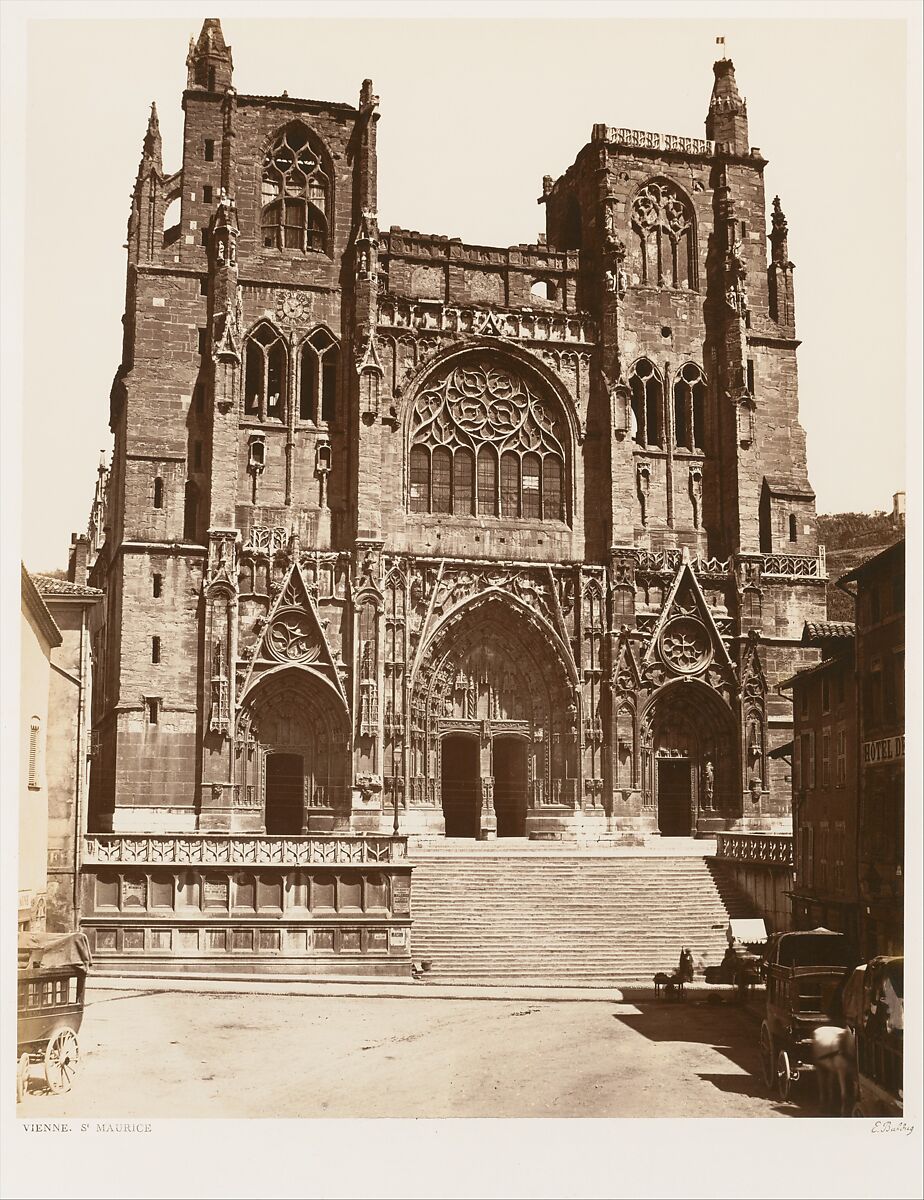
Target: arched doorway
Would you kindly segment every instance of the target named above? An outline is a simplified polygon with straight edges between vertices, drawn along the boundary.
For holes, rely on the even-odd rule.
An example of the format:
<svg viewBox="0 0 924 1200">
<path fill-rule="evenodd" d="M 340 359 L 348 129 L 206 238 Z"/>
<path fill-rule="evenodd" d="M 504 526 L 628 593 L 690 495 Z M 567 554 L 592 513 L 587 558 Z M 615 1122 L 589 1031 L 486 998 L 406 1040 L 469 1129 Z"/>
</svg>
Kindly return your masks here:
<svg viewBox="0 0 924 1200">
<path fill-rule="evenodd" d="M 477 838 L 479 831 L 479 744 L 477 738 L 464 735 L 447 735 L 442 741 L 441 800 L 447 838 Z"/>
<path fill-rule="evenodd" d="M 277 836 L 294 836 L 314 830 L 320 831 L 349 823 L 351 803 L 350 768 L 348 749 L 349 729 L 345 708 L 330 684 L 306 668 L 294 667 L 265 675 L 245 697 L 239 718 L 236 751 L 237 812 L 249 816 L 249 826 Z"/>
<path fill-rule="evenodd" d="M 491 588 L 452 614 L 431 640 L 416 672 L 412 695 L 413 723 L 409 758 L 412 793 L 440 802 L 447 837 L 528 837 L 531 817 L 555 820 L 555 810 L 574 809 L 581 797 L 578 782 L 578 701 L 560 649 L 554 645 L 557 635 L 524 605 Z"/>
<path fill-rule="evenodd" d="M 735 783 L 739 777 L 737 726 L 731 710 L 710 687 L 693 681 L 684 681 L 668 685 L 655 694 L 644 715 L 642 725 L 643 755 L 643 788 L 646 807 L 653 811 L 658 830 L 663 837 L 687 837 L 715 831 L 738 813 L 740 792 Z"/>
</svg>

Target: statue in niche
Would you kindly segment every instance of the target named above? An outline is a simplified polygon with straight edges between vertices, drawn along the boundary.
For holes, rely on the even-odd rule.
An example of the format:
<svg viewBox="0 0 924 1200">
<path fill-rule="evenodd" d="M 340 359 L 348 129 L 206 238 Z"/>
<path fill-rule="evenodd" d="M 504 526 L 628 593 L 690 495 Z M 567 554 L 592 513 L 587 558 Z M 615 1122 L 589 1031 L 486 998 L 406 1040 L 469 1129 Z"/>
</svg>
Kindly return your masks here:
<svg viewBox="0 0 924 1200">
<path fill-rule="evenodd" d="M 714 766 L 711 759 L 707 759 L 704 766 L 704 809 L 714 810 Z"/>
</svg>

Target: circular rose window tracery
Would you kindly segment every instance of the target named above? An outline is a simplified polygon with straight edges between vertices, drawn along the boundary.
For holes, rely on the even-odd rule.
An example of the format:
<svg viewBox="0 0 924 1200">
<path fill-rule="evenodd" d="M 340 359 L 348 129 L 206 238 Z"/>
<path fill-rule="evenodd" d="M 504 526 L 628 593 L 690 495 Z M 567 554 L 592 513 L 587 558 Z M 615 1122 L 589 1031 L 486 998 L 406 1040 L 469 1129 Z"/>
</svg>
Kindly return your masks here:
<svg viewBox="0 0 924 1200">
<path fill-rule="evenodd" d="M 293 612 L 278 615 L 273 621 L 268 631 L 265 644 L 270 655 L 279 661 L 310 663 L 318 658 L 319 648 L 315 631 L 305 615 Z"/>
<path fill-rule="evenodd" d="M 660 647 L 663 660 L 674 670 L 683 674 L 697 673 L 706 667 L 712 659 L 712 648 L 708 633 L 704 625 L 698 620 L 688 617 L 681 617 L 670 621 L 663 630 L 660 640 Z"/>
</svg>

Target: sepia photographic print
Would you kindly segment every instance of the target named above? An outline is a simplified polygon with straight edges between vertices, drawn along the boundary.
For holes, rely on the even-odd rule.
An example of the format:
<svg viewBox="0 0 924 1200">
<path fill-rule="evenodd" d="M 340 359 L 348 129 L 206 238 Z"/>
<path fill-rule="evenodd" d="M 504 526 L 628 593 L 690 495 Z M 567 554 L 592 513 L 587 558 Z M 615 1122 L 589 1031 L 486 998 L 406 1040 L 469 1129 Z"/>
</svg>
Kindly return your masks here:
<svg viewBox="0 0 924 1200">
<path fill-rule="evenodd" d="M 920 14 L 913 4 L 229 4 L 210 13 L 189 4 L 8 4 L 3 15 L 3 1196 L 811 1196 L 920 1195 Z"/>
</svg>

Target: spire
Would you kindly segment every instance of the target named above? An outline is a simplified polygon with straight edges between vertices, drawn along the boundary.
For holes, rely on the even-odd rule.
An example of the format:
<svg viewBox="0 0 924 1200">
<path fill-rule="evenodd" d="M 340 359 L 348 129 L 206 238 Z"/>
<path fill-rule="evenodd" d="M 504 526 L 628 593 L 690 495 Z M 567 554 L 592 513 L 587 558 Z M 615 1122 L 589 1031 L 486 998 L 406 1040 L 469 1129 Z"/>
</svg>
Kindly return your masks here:
<svg viewBox="0 0 924 1200">
<path fill-rule="evenodd" d="M 233 65 L 231 49 L 225 42 L 219 19 L 205 19 L 198 39 L 194 44 L 191 38 L 187 59 L 188 75 L 187 88 L 212 92 L 224 92 L 231 86 Z"/>
<path fill-rule="evenodd" d="M 715 62 L 713 68 L 715 77 L 706 122 L 706 137 L 727 147 L 727 152 L 746 156 L 749 146 L 746 100 L 742 99 L 737 88 L 733 60 L 723 57 Z"/>
<path fill-rule="evenodd" d="M 162 156 L 162 143 L 156 106 L 156 102 L 152 103 L 143 145 L 142 165 L 149 165 L 154 167 L 159 173 L 163 175 Z"/>
</svg>

